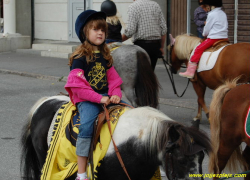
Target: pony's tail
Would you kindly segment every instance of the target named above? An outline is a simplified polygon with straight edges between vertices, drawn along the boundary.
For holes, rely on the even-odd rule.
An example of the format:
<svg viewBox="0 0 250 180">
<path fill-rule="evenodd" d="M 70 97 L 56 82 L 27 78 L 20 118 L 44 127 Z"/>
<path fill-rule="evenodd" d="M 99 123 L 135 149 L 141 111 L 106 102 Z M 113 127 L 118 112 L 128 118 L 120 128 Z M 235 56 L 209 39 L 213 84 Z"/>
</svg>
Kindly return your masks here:
<svg viewBox="0 0 250 180">
<path fill-rule="evenodd" d="M 218 165 L 218 160 L 217 153 L 219 148 L 220 140 L 220 132 L 221 126 L 220 128 L 221 122 L 221 110 L 224 98 L 229 91 L 237 85 L 237 81 L 238 81 L 240 77 L 238 77 L 233 80 L 234 81 L 228 81 L 223 85 L 219 87 L 214 91 L 212 99 L 210 106 L 210 114 L 209 112 L 210 117 L 210 121 L 211 137 L 211 141 L 213 148 L 213 150 L 214 152 L 210 154 L 209 167 L 209 172 L 214 173 L 218 173 L 219 170 Z M 239 151 L 237 149 L 233 154 L 232 156 L 236 155 L 236 153 L 234 153 Z"/>
<path fill-rule="evenodd" d="M 30 130 L 31 121 L 34 113 L 38 106 L 39 107 L 41 103 L 41 102 L 45 100 L 47 98 L 43 98 L 39 100 L 38 100 L 34 106 L 31 109 L 29 114 L 27 123 L 24 126 L 22 131 L 21 142 L 21 150 L 22 148 L 21 157 L 21 164 L 20 168 L 23 180 L 35 180 L 40 179 L 40 168 L 39 160 L 36 154 L 32 141 Z"/>
<path fill-rule="evenodd" d="M 135 91 L 137 98 L 137 102 L 136 102 L 138 106 L 150 106 L 156 108 L 157 108 L 159 103 L 158 96 L 160 86 L 157 78 L 154 72 L 151 67 L 150 63 L 149 62 L 150 60 L 144 52 L 138 50 L 137 55 L 137 74 L 135 84 Z"/>
</svg>

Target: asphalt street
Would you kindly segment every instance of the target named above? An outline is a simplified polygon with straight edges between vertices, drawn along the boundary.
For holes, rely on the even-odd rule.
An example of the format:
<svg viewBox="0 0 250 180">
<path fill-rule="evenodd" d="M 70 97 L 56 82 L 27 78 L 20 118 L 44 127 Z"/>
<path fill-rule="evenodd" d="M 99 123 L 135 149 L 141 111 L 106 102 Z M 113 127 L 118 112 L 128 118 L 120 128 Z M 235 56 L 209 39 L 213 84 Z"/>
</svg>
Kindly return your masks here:
<svg viewBox="0 0 250 180">
<path fill-rule="evenodd" d="M 20 166 L 20 138 L 23 124 L 25 123 L 29 110 L 38 99 L 44 96 L 50 96 L 58 94 L 60 92 L 67 92 L 64 90 L 65 80 L 69 72 L 68 59 L 63 59 L 42 57 L 37 55 L 10 52 L 0 53 L 0 90 L 1 94 L 0 113 L 0 145 L 0 155 L 1 159 L 0 174 L 0 180 L 12 179 L 19 180 L 21 179 L 19 170 Z M 191 84 L 189 86 L 185 94 L 182 98 L 179 98 L 174 94 L 165 68 L 161 61 L 159 61 L 155 71 L 161 85 L 160 96 L 160 104 L 159 109 L 173 119 L 189 126 L 191 125 L 192 118 L 196 116 L 197 111 L 196 96 Z M 175 78 L 177 89 L 180 94 L 186 86 L 187 80 L 176 75 Z M 209 123 L 204 114 L 200 128 L 209 135 Z M 208 104 L 210 103 L 213 90 L 208 90 L 206 94 L 206 100 Z M 204 173 L 207 172 L 208 159 L 206 158 L 203 165 L 204 167 Z"/>
</svg>

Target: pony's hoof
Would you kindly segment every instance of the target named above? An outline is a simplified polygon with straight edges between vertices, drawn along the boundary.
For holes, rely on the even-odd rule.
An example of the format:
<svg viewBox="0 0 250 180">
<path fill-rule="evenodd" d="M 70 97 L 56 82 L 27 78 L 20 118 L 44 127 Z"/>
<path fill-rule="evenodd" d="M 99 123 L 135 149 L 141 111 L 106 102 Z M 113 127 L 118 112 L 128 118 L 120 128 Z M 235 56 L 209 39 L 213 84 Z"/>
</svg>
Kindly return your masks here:
<svg viewBox="0 0 250 180">
<path fill-rule="evenodd" d="M 200 120 L 199 119 L 195 121 L 192 121 L 192 126 L 190 126 L 198 129 L 199 129 Z"/>
</svg>

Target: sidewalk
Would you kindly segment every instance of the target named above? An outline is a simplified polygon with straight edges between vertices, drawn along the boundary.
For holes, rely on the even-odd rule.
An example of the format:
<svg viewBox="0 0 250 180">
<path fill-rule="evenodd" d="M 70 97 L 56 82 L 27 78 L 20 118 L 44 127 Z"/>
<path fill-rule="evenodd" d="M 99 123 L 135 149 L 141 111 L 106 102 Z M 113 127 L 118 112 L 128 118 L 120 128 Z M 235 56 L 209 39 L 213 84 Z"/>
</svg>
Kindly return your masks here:
<svg viewBox="0 0 250 180">
<path fill-rule="evenodd" d="M 39 55 L 11 52 L 6 52 L 4 53 L 0 53 L 0 73 L 16 74 L 19 75 L 37 78 L 44 79 L 59 80 L 66 81 L 66 78 L 69 72 L 68 60 L 66 59 L 54 58 L 42 57 Z"/>
<path fill-rule="evenodd" d="M 39 55 L 13 52 L 3 52 L 5 53 L 0 53 L 0 73 L 14 74 L 24 76 L 37 78 L 42 79 L 58 80 L 61 81 L 66 82 L 67 78 L 69 72 L 68 59 L 54 58 L 47 57 L 43 57 Z M 164 64 L 158 64 L 156 68 L 160 66 L 164 68 Z"/>
<path fill-rule="evenodd" d="M 11 74 L 41 79 L 45 79 L 49 80 L 66 82 L 69 71 L 68 60 L 59 58 L 43 57 L 39 55 L 13 52 L 5 52 L 0 54 L 0 73 Z M 174 107 L 178 107 L 196 110 L 197 104 L 194 92 L 190 85 L 189 89 L 186 93 L 184 98 L 176 98 L 173 92 L 172 86 L 170 82 L 164 65 L 162 61 L 158 60 L 155 72 L 161 85 L 162 89 L 160 89 L 159 100 L 160 104 L 173 106 Z M 178 85 L 176 85 L 181 92 L 185 87 L 186 83 L 186 79 L 176 76 L 175 80 Z"/>
</svg>

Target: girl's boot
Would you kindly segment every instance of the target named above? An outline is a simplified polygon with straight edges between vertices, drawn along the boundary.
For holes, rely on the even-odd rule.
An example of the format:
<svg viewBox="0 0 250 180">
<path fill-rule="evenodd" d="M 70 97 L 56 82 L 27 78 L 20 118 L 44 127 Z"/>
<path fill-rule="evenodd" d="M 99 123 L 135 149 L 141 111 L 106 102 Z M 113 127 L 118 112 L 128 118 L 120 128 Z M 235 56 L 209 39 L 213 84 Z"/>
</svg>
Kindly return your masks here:
<svg viewBox="0 0 250 180">
<path fill-rule="evenodd" d="M 195 63 L 189 62 L 188 65 L 186 72 L 182 72 L 184 73 L 180 72 L 179 74 L 180 76 L 188 78 L 193 78 L 196 70 L 197 68 L 197 63 Z"/>
</svg>

